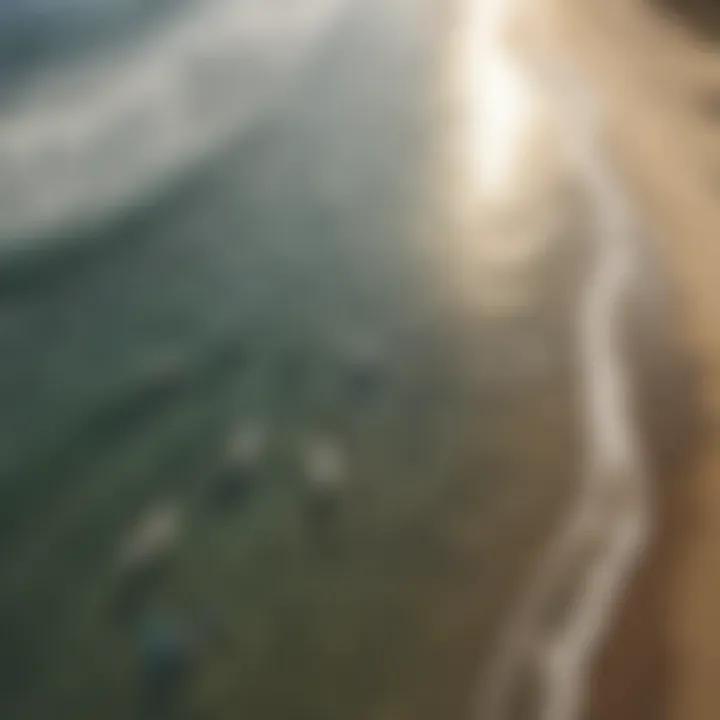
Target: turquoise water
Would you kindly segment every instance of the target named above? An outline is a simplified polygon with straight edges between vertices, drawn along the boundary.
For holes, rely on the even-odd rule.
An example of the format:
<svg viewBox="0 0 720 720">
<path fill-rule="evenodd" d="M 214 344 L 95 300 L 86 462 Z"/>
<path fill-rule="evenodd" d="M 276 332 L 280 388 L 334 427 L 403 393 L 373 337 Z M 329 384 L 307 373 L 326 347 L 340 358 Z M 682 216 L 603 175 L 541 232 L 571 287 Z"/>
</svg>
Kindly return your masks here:
<svg viewBox="0 0 720 720">
<path fill-rule="evenodd" d="M 285 95 L 232 144 L 165 192 L 106 227 L 87 229 L 83 241 L 10 257 L 0 276 L 0 634 L 0 716 L 12 718 L 136 718 L 150 714 L 141 696 L 142 627 L 154 612 L 194 631 L 199 610 L 216 621 L 223 641 L 202 653 L 181 687 L 172 718 L 466 718 L 479 671 L 491 652 L 505 608 L 572 485 L 577 456 L 571 318 L 577 259 L 572 242 L 562 244 L 537 272 L 540 291 L 533 311 L 505 320 L 468 319 L 453 302 L 453 274 L 438 263 L 437 245 L 453 244 L 437 157 L 444 139 L 437 17 L 424 4 L 407 2 L 387 12 L 380 3 L 359 3 L 334 26 Z M 122 619 L 115 614 L 117 542 L 143 511 L 167 500 L 184 507 L 186 524 L 171 562 L 142 595 L 137 612 Z M 317 542 L 298 459 L 304 441 L 317 432 L 335 437 L 346 447 L 350 471 L 331 536 Z M 208 500 L 208 484 L 234 428 L 250 419 L 267 422 L 271 438 L 256 489 L 233 511 L 219 513 Z M 358 382 L 349 350 L 360 338 L 378 348 L 380 368 L 369 386 Z"/>
</svg>

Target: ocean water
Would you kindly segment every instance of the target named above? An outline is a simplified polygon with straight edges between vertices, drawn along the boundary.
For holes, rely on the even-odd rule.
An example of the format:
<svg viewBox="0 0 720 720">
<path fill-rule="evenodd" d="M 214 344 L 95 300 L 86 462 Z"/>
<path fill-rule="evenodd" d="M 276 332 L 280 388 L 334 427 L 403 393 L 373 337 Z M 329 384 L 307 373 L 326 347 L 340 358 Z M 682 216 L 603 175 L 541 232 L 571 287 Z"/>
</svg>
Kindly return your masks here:
<svg viewBox="0 0 720 720">
<path fill-rule="evenodd" d="M 109 108 L 89 95 L 76 105 L 52 101 L 41 69 L 0 110 L 0 143 L 16 165 L 0 166 L 3 252 L 0 287 L 0 713 L 9 719 L 157 717 L 143 693 L 143 639 L 148 617 L 162 616 L 194 635 L 208 616 L 220 639 L 197 654 L 165 716 L 184 718 L 464 719 L 472 716 L 479 678 L 492 661 L 509 608 L 539 556 L 544 540 L 574 495 L 580 452 L 573 322 L 583 269 L 583 228 L 570 215 L 531 272 L 531 302 L 502 316 L 468 311 L 457 292 L 456 229 L 450 217 L 443 151 L 448 130 L 442 62 L 443 15 L 433 2 L 307 3 L 309 22 L 295 6 L 296 45 L 271 37 L 252 55 L 246 43 L 224 65 L 221 88 L 199 102 L 201 108 L 234 89 L 233 101 L 200 118 L 190 113 L 165 145 L 168 121 L 153 114 L 128 130 L 110 164 L 106 133 L 124 123 L 126 105 Z M 142 593 L 132 612 L 118 616 L 118 545 L 144 511 L 171 503 L 185 518 L 173 557 Z M 210 484 L 236 428 L 259 423 L 268 428 L 268 452 L 252 491 L 233 509 L 213 505 Z M 345 448 L 348 477 L 329 532 L 319 533 L 302 470 L 302 448 L 316 435 L 331 437 Z M 206 81 L 178 81 L 178 53 L 143 97 L 151 109 L 206 87 Z M 97 67 L 157 68 L 130 32 Z M 48 209 L 43 203 L 45 185 L 74 156 L 67 196 Z M 191 6 L 156 20 L 171 47 Z M 259 58 L 255 81 L 238 80 L 237 57 Z M 371 377 L 358 371 L 358 347 L 371 349 Z M 263 19 L 248 36 L 262 38 Z"/>
</svg>

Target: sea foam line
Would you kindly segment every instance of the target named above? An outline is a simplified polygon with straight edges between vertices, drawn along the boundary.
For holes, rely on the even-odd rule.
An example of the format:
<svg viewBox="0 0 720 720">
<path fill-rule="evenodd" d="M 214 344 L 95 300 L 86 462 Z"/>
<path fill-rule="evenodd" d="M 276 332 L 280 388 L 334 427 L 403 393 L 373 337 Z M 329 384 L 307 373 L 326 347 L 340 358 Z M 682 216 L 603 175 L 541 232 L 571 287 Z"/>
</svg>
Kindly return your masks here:
<svg viewBox="0 0 720 720">
<path fill-rule="evenodd" d="M 0 107 L 0 250 L 27 236 L 47 234 L 102 217 L 108 212 L 140 201 L 234 138 L 278 98 L 312 55 L 312 49 L 337 20 L 348 0 L 309 0 L 296 6 L 264 0 L 209 0 L 186 9 L 165 28 L 135 44 L 126 43 L 125 52 L 96 57 L 38 80 L 19 101 Z"/>
<path fill-rule="evenodd" d="M 591 200 L 598 254 L 578 316 L 578 349 L 581 371 L 586 448 L 580 491 L 570 516 L 557 533 L 508 628 L 498 656 L 481 690 L 478 720 L 510 720 L 524 687 L 535 691 L 532 716 L 546 720 L 574 720 L 582 713 L 588 678 L 598 645 L 607 632 L 618 597 L 626 586 L 650 538 L 650 500 L 641 448 L 628 399 L 628 377 L 618 338 L 623 302 L 636 266 L 631 240 L 635 225 L 627 199 L 602 149 L 601 134 L 603 123 L 599 103 L 568 62 L 545 67 L 544 80 L 553 80 L 559 118 L 565 125 L 569 163 Z"/>
</svg>

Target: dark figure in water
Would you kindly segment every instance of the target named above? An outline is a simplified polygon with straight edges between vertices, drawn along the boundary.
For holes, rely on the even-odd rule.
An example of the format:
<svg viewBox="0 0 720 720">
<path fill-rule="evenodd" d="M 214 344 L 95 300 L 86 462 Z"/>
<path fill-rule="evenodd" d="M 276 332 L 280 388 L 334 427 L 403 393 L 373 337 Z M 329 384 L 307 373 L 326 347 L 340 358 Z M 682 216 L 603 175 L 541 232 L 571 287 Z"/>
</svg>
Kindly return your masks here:
<svg viewBox="0 0 720 720">
<path fill-rule="evenodd" d="M 178 711 L 184 692 L 192 678 L 192 674 L 197 658 L 197 649 L 195 641 L 179 621 L 171 616 L 158 613 L 149 618 L 141 629 L 139 642 L 138 665 L 140 688 L 140 699 L 144 716 L 150 720 L 164 720 L 173 717 Z"/>
<path fill-rule="evenodd" d="M 243 424 L 231 437 L 225 455 L 211 480 L 211 500 L 220 509 L 231 509 L 242 503 L 256 486 L 260 472 L 260 467 L 265 455 L 266 443 L 266 435 L 264 426 L 256 421 Z"/>
<path fill-rule="evenodd" d="M 143 566 L 130 573 L 118 575 L 113 590 L 110 611 L 115 622 L 123 625 L 133 621 L 144 609 L 166 576 L 168 567 L 164 562 Z"/>
<path fill-rule="evenodd" d="M 344 451 L 339 444 L 326 438 L 314 438 L 305 448 L 304 466 L 307 513 L 311 531 L 316 542 L 323 551 L 327 551 L 337 544 L 338 519 L 342 497 L 346 483 L 346 460 Z"/>
<path fill-rule="evenodd" d="M 212 480 L 211 499 L 213 506 L 219 510 L 229 510 L 237 507 L 244 503 L 255 485 L 256 472 L 251 468 L 235 466 L 223 463 L 215 472 Z"/>
<path fill-rule="evenodd" d="M 147 510 L 143 514 L 122 538 L 117 551 L 113 600 L 114 611 L 117 618 L 123 620 L 133 617 L 145 604 L 154 587 L 159 583 L 176 548 L 183 530 L 183 510 L 176 502 L 168 501 Z"/>
<path fill-rule="evenodd" d="M 386 373 L 385 362 L 382 351 L 379 345 L 371 339 L 359 337 L 354 339 L 345 350 L 345 360 L 349 377 L 351 390 L 357 398 L 367 399 L 379 390 Z"/>
</svg>

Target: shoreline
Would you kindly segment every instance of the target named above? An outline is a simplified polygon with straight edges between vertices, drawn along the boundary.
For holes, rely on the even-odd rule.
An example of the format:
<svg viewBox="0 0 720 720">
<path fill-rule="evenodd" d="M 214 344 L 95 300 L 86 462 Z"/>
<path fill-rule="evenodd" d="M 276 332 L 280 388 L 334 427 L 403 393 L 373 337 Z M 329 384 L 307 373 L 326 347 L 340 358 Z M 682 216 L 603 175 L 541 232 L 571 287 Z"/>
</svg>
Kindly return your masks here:
<svg viewBox="0 0 720 720">
<path fill-rule="evenodd" d="M 671 698 L 677 663 L 673 645 L 672 616 L 672 591 L 681 553 L 690 525 L 691 506 L 697 490 L 692 474 L 697 447 L 701 442 L 703 419 L 699 401 L 699 372 L 693 366 L 691 355 L 676 336 L 674 322 L 669 330 L 654 326 L 642 317 L 643 308 L 632 305 L 625 339 L 631 384 L 638 423 L 648 460 L 653 495 L 654 533 L 646 554 L 617 604 L 610 630 L 598 649 L 588 689 L 587 720 L 664 720 L 671 717 Z M 651 337 L 659 332 L 662 337 Z"/>
<path fill-rule="evenodd" d="M 638 221 L 623 187 L 623 178 L 604 154 L 605 113 L 592 92 L 587 92 L 581 75 L 575 76 L 566 56 L 550 53 L 541 66 L 560 114 L 569 119 L 568 167 L 589 199 L 595 257 L 583 295 L 576 329 L 586 447 L 579 492 L 569 516 L 560 524 L 510 618 L 498 656 L 485 683 L 480 717 L 503 718 L 514 711 L 518 696 L 530 690 L 539 717 L 561 720 L 583 717 L 590 704 L 589 689 L 599 655 L 617 620 L 618 606 L 639 571 L 653 537 L 655 499 L 650 489 L 652 475 L 646 466 L 645 443 L 636 410 L 630 357 L 625 344 L 630 295 L 638 281 Z"/>
<path fill-rule="evenodd" d="M 717 531 L 718 501 L 718 455 L 711 441 L 720 398 L 718 311 L 720 304 L 717 281 L 719 218 L 715 191 L 707 175 L 708 154 L 716 139 L 717 126 L 702 104 L 720 67 L 717 50 L 700 44 L 689 29 L 638 3 L 609 2 L 606 7 L 580 8 L 559 0 L 561 35 L 575 56 L 585 65 L 610 108 L 613 149 L 639 212 L 653 230 L 652 250 L 665 266 L 661 274 L 673 288 L 672 308 L 660 307 L 659 322 L 671 325 L 676 338 L 665 338 L 666 353 L 657 353 L 634 365 L 638 410 L 654 470 L 656 532 L 647 556 L 619 606 L 609 637 L 605 639 L 594 668 L 590 707 L 591 720 L 715 720 L 718 704 L 715 672 L 720 656 L 712 639 L 720 626 L 716 606 L 720 581 L 716 560 L 720 543 Z M 642 360 L 642 347 L 634 346 Z"/>
</svg>

